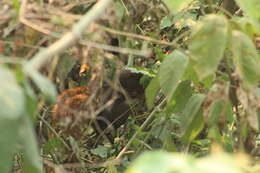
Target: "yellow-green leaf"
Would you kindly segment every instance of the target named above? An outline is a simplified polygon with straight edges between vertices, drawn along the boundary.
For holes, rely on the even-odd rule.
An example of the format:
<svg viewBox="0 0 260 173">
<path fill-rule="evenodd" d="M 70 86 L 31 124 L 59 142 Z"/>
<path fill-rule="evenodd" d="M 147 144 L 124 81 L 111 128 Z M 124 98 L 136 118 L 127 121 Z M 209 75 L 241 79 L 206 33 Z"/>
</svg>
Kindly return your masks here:
<svg viewBox="0 0 260 173">
<path fill-rule="evenodd" d="M 260 1 L 258 0 L 236 0 L 236 1 L 243 11 L 249 16 L 259 20 L 260 18 Z"/>
</svg>

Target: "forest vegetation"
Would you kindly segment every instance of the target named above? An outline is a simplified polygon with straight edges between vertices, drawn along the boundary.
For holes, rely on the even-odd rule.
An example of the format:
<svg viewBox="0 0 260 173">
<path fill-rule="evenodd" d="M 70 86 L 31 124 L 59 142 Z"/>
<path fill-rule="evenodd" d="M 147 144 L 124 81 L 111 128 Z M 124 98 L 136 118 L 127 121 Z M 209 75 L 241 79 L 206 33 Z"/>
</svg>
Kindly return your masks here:
<svg viewBox="0 0 260 173">
<path fill-rule="evenodd" d="M 260 173 L 260 167 L 260 0 L 255 0 L 0 0 L 0 169 L 0 173 L 84 173 L 224 173 Z"/>
</svg>

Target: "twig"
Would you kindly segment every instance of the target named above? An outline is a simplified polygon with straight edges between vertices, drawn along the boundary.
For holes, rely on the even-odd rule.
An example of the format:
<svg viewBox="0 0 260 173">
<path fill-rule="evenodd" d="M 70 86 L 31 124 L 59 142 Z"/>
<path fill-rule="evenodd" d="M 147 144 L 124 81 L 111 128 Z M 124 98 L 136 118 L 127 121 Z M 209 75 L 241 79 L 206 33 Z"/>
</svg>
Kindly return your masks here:
<svg viewBox="0 0 260 173">
<path fill-rule="evenodd" d="M 153 117 L 154 115 L 166 101 L 166 99 L 165 99 L 157 106 L 156 106 L 149 116 L 147 118 L 143 124 L 141 125 L 140 129 L 136 132 L 135 133 L 132 137 L 128 142 L 126 145 L 120 152 L 116 158 L 116 159 L 120 159 L 121 157 L 130 146 L 140 131 L 144 129 Z"/>
<path fill-rule="evenodd" d="M 60 136 L 55 130 L 56 129 L 53 129 L 51 125 L 50 126 L 49 122 L 46 121 L 42 116 L 38 115 L 38 116 L 43 123 L 51 130 L 53 134 L 55 134 L 56 137 L 60 138 L 61 141 L 66 148 L 67 149 L 70 151 L 71 151 L 71 148 L 69 146 Z"/>
<path fill-rule="evenodd" d="M 149 50 L 139 50 L 128 48 L 122 48 L 99 43 L 92 41 L 81 40 L 80 43 L 81 44 L 89 47 L 101 49 L 109 51 L 117 52 L 123 54 L 128 54 L 147 57 L 151 54 Z M 57 38 L 61 40 L 61 34 L 56 33 L 49 30 L 45 28 L 41 27 L 37 24 L 33 23 L 27 19 L 26 20 L 25 14 L 27 14 L 26 11 L 26 0 L 23 0 L 23 1 L 20 12 L 20 21 L 24 24 L 36 30 L 52 37 Z M 50 49 L 55 46 L 50 46 L 48 49 L 48 51 L 46 50 L 35 55 L 35 57 L 40 55 L 41 57 L 45 56 L 43 52 L 48 53 L 49 51 L 49 54 L 46 55 L 51 56 L 50 53 Z M 32 61 L 36 61 L 37 60 L 33 60 L 28 64 L 32 64 Z M 77 18 L 80 16 L 75 16 L 73 17 Z M 47 56 L 46 60 L 46 62 L 48 58 Z M 57 52 L 56 53 L 52 53 L 52 54 L 56 54 Z"/>
<path fill-rule="evenodd" d="M 91 47 L 97 48 L 109 51 L 117 52 L 123 54 L 127 54 L 140 56 L 149 57 L 150 54 L 151 56 L 151 52 L 148 50 L 138 50 L 129 48 L 125 48 L 113 46 L 107 45 L 106 44 L 102 44 L 91 41 L 83 40 L 85 41 L 80 41 L 80 44 L 85 45 Z"/>
<path fill-rule="evenodd" d="M 22 0 L 20 11 L 19 17 L 19 21 L 25 25 L 29 26 L 34 29 L 48 35 L 50 32 L 50 31 L 45 29 L 45 28 L 40 27 L 37 25 L 28 21 L 25 17 L 26 12 L 27 0 Z"/>
<path fill-rule="evenodd" d="M 31 73 L 31 69 L 38 69 L 44 64 L 51 58 L 56 55 L 57 55 L 71 46 L 79 40 L 87 27 L 102 14 L 103 14 L 105 10 L 109 5 L 112 1 L 113 0 L 99 0 L 91 9 L 88 13 L 83 16 L 79 22 L 75 25 L 71 31 L 66 34 L 61 38 L 55 42 L 46 49 L 41 50 L 41 51 L 34 56 L 25 66 L 25 70 L 29 73 Z M 26 0 L 22 0 L 21 14 L 20 12 L 21 17 L 20 20 L 23 19 L 24 13 L 24 11 L 26 7 Z M 20 22 L 24 22 L 23 20 Z"/>
<path fill-rule="evenodd" d="M 152 42 L 158 44 L 172 46 L 176 47 L 177 43 L 175 42 L 169 42 L 162 40 L 158 40 L 147 36 L 139 35 L 132 33 L 130 33 L 122 31 L 115 30 L 101 25 L 97 24 L 98 25 L 103 29 L 108 32 L 115 34 L 124 36 L 129 37 L 130 37 L 143 40 L 150 42 Z"/>
</svg>

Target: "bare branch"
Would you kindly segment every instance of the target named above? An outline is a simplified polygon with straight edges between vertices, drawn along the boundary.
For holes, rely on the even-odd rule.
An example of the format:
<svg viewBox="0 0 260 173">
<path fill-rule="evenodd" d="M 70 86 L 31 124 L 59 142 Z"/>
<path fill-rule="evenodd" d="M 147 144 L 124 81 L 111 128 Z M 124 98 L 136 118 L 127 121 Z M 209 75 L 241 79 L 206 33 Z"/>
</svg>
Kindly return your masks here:
<svg viewBox="0 0 260 173">
<path fill-rule="evenodd" d="M 30 69 L 38 69 L 44 64 L 52 57 L 60 53 L 68 48 L 77 42 L 81 37 L 87 27 L 95 20 L 104 13 L 105 10 L 109 5 L 112 1 L 113 0 L 99 0 L 88 13 L 84 15 L 78 23 L 73 27 L 72 31 L 66 34 L 61 38 L 47 48 L 42 50 L 38 53 L 26 64 L 25 69 L 29 70 L 30 72 Z M 22 0 L 22 7 L 23 9 L 26 4 L 26 0 Z M 21 10 L 21 14 L 20 12 L 21 17 L 23 17 L 23 10 Z"/>
</svg>

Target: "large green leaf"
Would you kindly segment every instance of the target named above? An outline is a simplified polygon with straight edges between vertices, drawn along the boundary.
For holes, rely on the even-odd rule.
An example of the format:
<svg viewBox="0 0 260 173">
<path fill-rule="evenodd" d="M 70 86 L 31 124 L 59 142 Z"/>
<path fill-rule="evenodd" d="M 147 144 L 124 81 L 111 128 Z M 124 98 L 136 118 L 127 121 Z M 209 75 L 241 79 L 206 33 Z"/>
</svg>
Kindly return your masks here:
<svg viewBox="0 0 260 173">
<path fill-rule="evenodd" d="M 23 92 L 19 85 L 16 82 L 16 78 L 15 80 L 14 74 L 4 67 L 0 65 L 0 81 L 1 85 L 0 96 L 0 121 L 3 119 L 18 119 L 24 112 L 25 100 Z"/>
<path fill-rule="evenodd" d="M 12 164 L 13 156 L 16 151 L 17 138 L 18 132 L 18 128 L 20 121 L 19 121 L 21 117 L 24 112 L 25 102 L 24 95 L 21 89 L 17 83 L 13 73 L 6 68 L 0 64 L 0 81 L 1 85 L 0 94 L 0 147 L 0 158 L 1 162 L 0 167 L 0 172 L 5 173 L 9 172 Z"/>
<path fill-rule="evenodd" d="M 19 123 L 21 123 L 17 120 L 9 119 L 1 119 L 0 122 L 0 132 L 1 130 L 0 137 L 0 158 L 1 162 L 0 167 L 0 172 L 3 173 L 9 173 L 12 166 L 13 157 L 16 151 L 17 140 Z"/>
<path fill-rule="evenodd" d="M 198 75 L 200 79 L 202 79 L 214 73 L 216 70 L 220 61 L 223 57 L 227 42 L 228 27 L 228 23 L 225 17 L 217 15 L 208 15 L 193 28 L 191 37 L 191 41 L 189 45 L 189 48 L 191 56 L 194 61 L 194 68 Z"/>
<path fill-rule="evenodd" d="M 24 171 L 27 173 L 42 173 L 42 164 L 38 150 L 38 148 L 33 126 L 31 121 L 30 120 L 27 116 L 24 116 L 21 122 L 19 130 L 19 140 L 22 145 L 22 148 L 24 152 Z"/>
<path fill-rule="evenodd" d="M 168 173 L 181 172 L 179 173 L 186 172 L 196 172 L 196 168 L 194 164 L 195 160 L 191 157 L 189 156 L 176 153 L 177 154 L 172 154 L 160 151 L 155 151 L 151 152 L 148 152 L 143 154 L 133 162 L 131 166 L 126 170 L 126 173 L 159 173 L 157 172 L 164 173 Z"/>
<path fill-rule="evenodd" d="M 249 16 L 259 20 L 260 18 L 260 1 L 258 0 L 236 0 L 236 1 L 243 11 Z"/>
<path fill-rule="evenodd" d="M 196 158 L 190 155 L 186 155 L 178 153 L 167 153 L 163 151 L 153 151 L 144 153 L 134 161 L 126 171 L 125 173 L 184 173 L 241 173 L 245 172 L 242 167 L 248 167 L 247 161 L 241 162 L 241 160 L 246 160 L 244 156 L 234 156 L 224 153 L 218 152 L 202 158 Z"/>
<path fill-rule="evenodd" d="M 241 78 L 243 82 L 245 87 L 251 86 L 255 86 L 257 85 L 259 80 L 260 80 L 260 60 L 253 42 L 252 41 L 247 35 L 239 31 L 233 31 L 232 33 L 231 48 L 233 55 L 233 60 L 236 66 L 236 70 Z"/>
<path fill-rule="evenodd" d="M 185 8 L 185 6 L 186 8 L 188 4 L 192 2 L 192 0 L 163 0 L 167 5 L 172 13 L 175 13 Z"/>
<path fill-rule="evenodd" d="M 182 133 L 183 131 L 182 137 L 185 143 L 189 142 L 197 136 L 202 129 L 204 124 L 202 113 L 203 112 L 199 111 L 203 102 L 205 98 L 206 97 L 202 94 L 196 94 L 191 97 L 186 105 L 182 114 L 181 115 L 181 121 Z"/>
<path fill-rule="evenodd" d="M 164 94 L 165 94 L 168 100 L 169 101 L 170 101 L 173 95 L 175 90 L 187 67 L 189 60 L 187 56 L 183 53 L 177 50 L 167 56 L 164 60 L 160 68 L 159 75 L 159 79 L 160 85 Z"/>
</svg>

